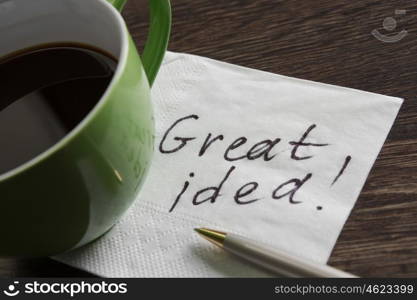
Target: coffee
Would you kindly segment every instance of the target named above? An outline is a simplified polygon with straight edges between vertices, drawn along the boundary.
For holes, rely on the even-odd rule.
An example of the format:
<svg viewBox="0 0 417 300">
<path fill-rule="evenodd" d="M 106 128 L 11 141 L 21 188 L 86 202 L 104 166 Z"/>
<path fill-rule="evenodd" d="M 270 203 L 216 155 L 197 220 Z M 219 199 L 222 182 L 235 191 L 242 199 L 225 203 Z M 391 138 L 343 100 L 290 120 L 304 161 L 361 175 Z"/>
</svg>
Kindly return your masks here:
<svg viewBox="0 0 417 300">
<path fill-rule="evenodd" d="M 76 44 L 50 44 L 19 51 L 0 59 L 0 174 L 12 169 L 31 159 L 46 150 L 57 142 L 76 126 L 92 109 L 103 95 L 113 76 L 117 65 L 116 60 L 103 51 L 88 46 Z"/>
</svg>

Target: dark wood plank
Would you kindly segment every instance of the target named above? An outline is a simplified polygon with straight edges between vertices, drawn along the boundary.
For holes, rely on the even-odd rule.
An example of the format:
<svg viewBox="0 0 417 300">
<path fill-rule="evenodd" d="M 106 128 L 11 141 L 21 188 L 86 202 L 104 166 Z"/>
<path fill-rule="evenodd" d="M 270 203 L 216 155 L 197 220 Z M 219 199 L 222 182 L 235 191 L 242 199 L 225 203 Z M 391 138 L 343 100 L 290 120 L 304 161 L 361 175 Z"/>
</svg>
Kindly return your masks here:
<svg viewBox="0 0 417 300">
<path fill-rule="evenodd" d="M 336 245 L 329 264 L 363 276 L 417 277 L 417 267 L 417 78 L 416 74 L 417 58 L 416 51 L 417 5 L 414 1 L 398 0 L 381 1 L 373 0 L 352 1 L 348 0 L 285 0 L 231 0 L 227 1 L 183 0 L 173 0 L 173 26 L 170 50 L 196 54 L 275 73 L 406 98 L 397 120 Z M 47 259 L 22 261 L 0 260 L 0 276 L 84 276 L 82 272 Z M 145 0 L 130 0 L 123 14 L 137 45 L 141 48 L 145 40 L 147 27 L 147 9 Z M 409 35 L 397 43 L 384 43 L 371 36 L 372 29 L 382 28 L 382 21 L 389 16 L 395 17 L 398 22 L 398 31 L 407 30 Z M 395 9 L 406 9 L 406 14 L 402 16 L 394 14 Z"/>
</svg>

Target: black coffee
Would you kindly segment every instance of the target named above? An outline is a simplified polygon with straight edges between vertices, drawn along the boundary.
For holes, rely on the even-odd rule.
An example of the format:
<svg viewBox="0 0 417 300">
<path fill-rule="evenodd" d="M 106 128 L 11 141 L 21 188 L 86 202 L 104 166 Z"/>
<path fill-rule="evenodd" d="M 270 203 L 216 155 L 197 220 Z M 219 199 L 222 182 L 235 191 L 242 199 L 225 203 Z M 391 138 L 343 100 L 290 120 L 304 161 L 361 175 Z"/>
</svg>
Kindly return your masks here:
<svg viewBox="0 0 417 300">
<path fill-rule="evenodd" d="M 116 60 L 98 49 L 76 44 L 57 44 L 55 45 L 46 45 L 21 51 L 0 59 L 0 174 L 21 165 L 52 146 L 76 126 L 94 107 L 105 91 L 111 80 L 117 65 Z"/>
</svg>

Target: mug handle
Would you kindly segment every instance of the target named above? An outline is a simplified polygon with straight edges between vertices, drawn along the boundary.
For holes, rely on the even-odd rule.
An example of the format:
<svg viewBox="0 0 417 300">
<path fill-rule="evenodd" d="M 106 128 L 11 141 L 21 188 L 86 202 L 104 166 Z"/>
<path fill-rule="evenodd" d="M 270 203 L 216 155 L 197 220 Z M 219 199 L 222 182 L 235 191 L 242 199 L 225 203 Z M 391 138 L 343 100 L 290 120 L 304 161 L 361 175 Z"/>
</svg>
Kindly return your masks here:
<svg viewBox="0 0 417 300">
<path fill-rule="evenodd" d="M 142 61 L 150 86 L 152 86 L 160 67 L 167 48 L 169 39 L 171 26 L 171 6 L 169 0 L 149 0 L 150 14 L 150 25 L 147 39 L 142 56 Z M 109 2 L 117 9 L 121 11 L 128 0 L 106 0 Z"/>
</svg>

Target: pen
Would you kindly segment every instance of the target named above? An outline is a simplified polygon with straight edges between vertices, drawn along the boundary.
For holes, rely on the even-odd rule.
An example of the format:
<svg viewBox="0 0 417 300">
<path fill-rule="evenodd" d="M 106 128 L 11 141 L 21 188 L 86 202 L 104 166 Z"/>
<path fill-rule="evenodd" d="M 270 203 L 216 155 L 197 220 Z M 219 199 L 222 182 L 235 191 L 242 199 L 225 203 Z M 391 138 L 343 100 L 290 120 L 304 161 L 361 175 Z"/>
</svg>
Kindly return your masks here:
<svg viewBox="0 0 417 300">
<path fill-rule="evenodd" d="M 333 278 L 337 277 L 348 278 L 355 278 L 356 276 L 326 265 L 316 264 L 303 259 L 291 256 L 281 251 L 270 248 L 261 244 L 238 235 L 223 232 L 205 228 L 196 228 L 195 231 L 199 233 L 202 237 L 225 250 L 234 254 L 255 264 L 263 267 L 273 272 L 284 276 L 293 277 L 318 277 Z"/>
</svg>

